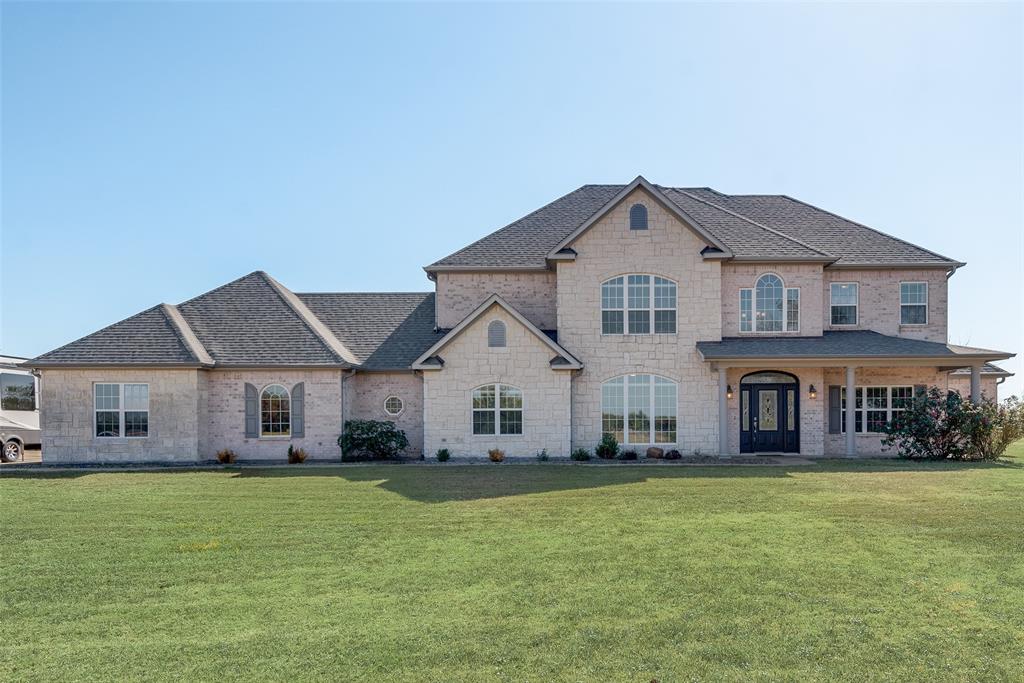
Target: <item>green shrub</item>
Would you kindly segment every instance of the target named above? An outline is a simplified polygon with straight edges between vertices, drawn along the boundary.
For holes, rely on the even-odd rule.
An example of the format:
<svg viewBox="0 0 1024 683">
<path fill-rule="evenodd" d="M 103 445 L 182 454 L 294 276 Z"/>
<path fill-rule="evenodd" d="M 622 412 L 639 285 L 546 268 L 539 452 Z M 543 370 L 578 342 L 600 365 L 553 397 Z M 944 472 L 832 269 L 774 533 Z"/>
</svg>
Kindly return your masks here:
<svg viewBox="0 0 1024 683">
<path fill-rule="evenodd" d="M 287 453 L 288 462 L 291 464 L 296 464 L 303 463 L 307 457 L 307 452 L 302 448 L 296 448 L 292 445 L 289 445 Z"/>
<path fill-rule="evenodd" d="M 683 457 L 677 449 L 672 449 L 663 454 L 663 460 L 679 460 Z"/>
<path fill-rule="evenodd" d="M 450 457 L 450 453 L 449 449 L 445 448 L 441 448 L 437 450 L 435 455 L 437 460 L 440 462 L 444 462 L 448 461 Z"/>
<path fill-rule="evenodd" d="M 638 453 L 634 450 L 630 449 L 631 450 L 625 450 L 620 452 L 615 458 L 621 461 L 634 461 L 639 459 Z"/>
<path fill-rule="evenodd" d="M 580 448 L 573 451 L 570 456 L 571 460 L 578 461 L 586 461 L 590 459 L 591 455 L 588 449 Z"/>
<path fill-rule="evenodd" d="M 619 445 L 614 436 L 610 433 L 604 433 L 602 437 L 601 441 L 595 449 L 596 455 L 603 459 L 611 459 L 616 457 L 619 452 Z"/>
<path fill-rule="evenodd" d="M 535 457 L 538 462 L 545 462 L 550 459 L 548 453 L 546 449 L 543 449 L 537 453 Z"/>
<path fill-rule="evenodd" d="M 338 438 L 338 444 L 342 451 L 342 462 L 350 462 L 364 460 L 381 460 L 396 457 L 408 447 L 408 440 L 404 432 L 396 427 L 393 422 L 372 420 L 350 420 L 345 422 L 343 434 Z"/>
</svg>

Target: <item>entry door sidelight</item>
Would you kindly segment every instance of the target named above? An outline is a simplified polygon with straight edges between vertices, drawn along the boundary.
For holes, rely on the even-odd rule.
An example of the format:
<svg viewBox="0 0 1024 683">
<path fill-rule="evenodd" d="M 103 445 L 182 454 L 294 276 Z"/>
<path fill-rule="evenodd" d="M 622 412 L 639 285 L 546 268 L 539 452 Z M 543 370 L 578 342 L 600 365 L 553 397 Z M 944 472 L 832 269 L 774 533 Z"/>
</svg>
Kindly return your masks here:
<svg viewBox="0 0 1024 683">
<path fill-rule="evenodd" d="M 797 395 L 796 385 L 763 384 L 741 385 L 740 400 L 740 440 L 741 452 L 799 452 L 798 428 Z"/>
</svg>

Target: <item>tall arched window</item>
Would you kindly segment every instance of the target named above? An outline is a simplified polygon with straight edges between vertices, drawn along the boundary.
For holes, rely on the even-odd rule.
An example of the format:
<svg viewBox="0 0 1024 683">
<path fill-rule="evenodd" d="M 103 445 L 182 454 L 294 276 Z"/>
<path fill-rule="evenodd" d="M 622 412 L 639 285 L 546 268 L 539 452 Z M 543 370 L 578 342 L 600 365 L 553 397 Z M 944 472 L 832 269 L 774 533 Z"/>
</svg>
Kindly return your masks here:
<svg viewBox="0 0 1024 683">
<path fill-rule="evenodd" d="M 676 330 L 677 285 L 674 281 L 656 276 L 638 274 L 615 277 L 602 283 L 601 295 L 602 307 L 602 334 L 608 335 L 621 334 L 659 334 L 674 334 Z"/>
<path fill-rule="evenodd" d="M 677 384 L 671 380 L 655 375 L 638 374 L 621 376 L 602 383 L 602 432 L 612 434 L 621 444 L 661 444 L 677 442 Z"/>
<path fill-rule="evenodd" d="M 766 273 L 757 278 L 754 288 L 740 289 L 740 332 L 799 332 L 799 288 L 786 288 L 781 277 L 772 273 Z"/>
<path fill-rule="evenodd" d="M 291 415 L 290 396 L 286 388 L 280 385 L 274 384 L 268 386 L 261 391 L 260 404 L 261 426 L 261 436 L 288 436 L 291 432 Z"/>
<path fill-rule="evenodd" d="M 485 435 L 490 434 L 515 435 L 523 433 L 523 397 L 521 389 L 503 384 L 490 384 L 476 388 L 472 395 L 472 412 L 473 434 Z"/>
<path fill-rule="evenodd" d="M 638 203 L 631 206 L 629 214 L 630 224 L 630 230 L 648 230 L 648 213 L 647 208 L 642 204 Z"/>
<path fill-rule="evenodd" d="M 495 348 L 501 348 L 506 347 L 506 327 L 505 323 L 499 320 L 494 320 L 488 324 L 488 347 Z"/>
</svg>

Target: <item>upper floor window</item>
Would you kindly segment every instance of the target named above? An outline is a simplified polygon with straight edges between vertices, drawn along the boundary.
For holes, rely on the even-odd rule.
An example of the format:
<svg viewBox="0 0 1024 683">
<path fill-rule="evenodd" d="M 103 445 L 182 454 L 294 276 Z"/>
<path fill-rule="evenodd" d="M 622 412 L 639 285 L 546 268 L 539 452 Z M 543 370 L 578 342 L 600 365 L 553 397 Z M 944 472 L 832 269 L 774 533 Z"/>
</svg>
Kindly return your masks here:
<svg viewBox="0 0 1024 683">
<path fill-rule="evenodd" d="M 602 431 L 613 435 L 621 444 L 675 443 L 677 439 L 677 384 L 671 380 L 655 375 L 638 374 L 617 377 L 602 383 Z"/>
<path fill-rule="evenodd" d="M 501 348 L 506 347 L 506 327 L 505 323 L 499 320 L 494 320 L 488 324 L 488 347 L 493 348 Z"/>
<path fill-rule="evenodd" d="M 0 409 L 16 411 L 32 411 L 36 410 L 35 387 L 35 378 L 31 375 L 26 374 L 4 373 L 0 375 Z"/>
<path fill-rule="evenodd" d="M 859 295 L 857 283 L 830 283 L 830 317 L 831 325 L 856 325 L 858 321 L 858 311 Z"/>
<path fill-rule="evenodd" d="M 94 424 L 96 437 L 148 437 L 149 398 L 149 385 L 138 383 L 129 384 L 109 383 L 96 383 L 94 387 Z"/>
<path fill-rule="evenodd" d="M 926 282 L 900 282 L 900 324 L 905 325 L 922 325 L 927 324 L 928 288 Z"/>
<path fill-rule="evenodd" d="M 261 436 L 289 436 L 291 432 L 291 405 L 290 396 L 286 388 L 280 385 L 274 384 L 268 386 L 262 391 L 260 399 L 261 431 Z"/>
<path fill-rule="evenodd" d="M 472 392 L 472 429 L 474 435 L 517 435 L 523 433 L 523 396 L 520 389 L 505 384 L 490 384 L 479 387 Z"/>
<path fill-rule="evenodd" d="M 630 225 L 630 230 L 648 230 L 648 212 L 646 206 L 638 203 L 632 206 L 629 213 Z"/>
<path fill-rule="evenodd" d="M 676 330 L 676 309 L 677 287 L 675 282 L 662 277 L 647 275 L 628 275 L 613 278 L 603 283 L 601 292 L 602 308 L 602 334 L 610 335 L 621 334 L 658 334 L 674 334 Z"/>
<path fill-rule="evenodd" d="M 775 274 L 767 273 L 758 278 L 753 289 L 748 288 L 740 290 L 740 332 L 799 332 L 799 302 L 800 290 L 796 288 L 786 288 L 782 279 Z"/>
</svg>

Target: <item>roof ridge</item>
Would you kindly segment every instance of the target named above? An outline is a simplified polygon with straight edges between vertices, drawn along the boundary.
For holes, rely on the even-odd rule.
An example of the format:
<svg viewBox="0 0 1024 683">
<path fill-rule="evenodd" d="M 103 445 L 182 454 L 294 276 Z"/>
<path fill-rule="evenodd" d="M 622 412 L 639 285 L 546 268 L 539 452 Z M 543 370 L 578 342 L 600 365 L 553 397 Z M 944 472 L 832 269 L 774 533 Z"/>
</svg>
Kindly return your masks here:
<svg viewBox="0 0 1024 683">
<path fill-rule="evenodd" d="M 197 362 L 206 365 L 214 365 L 215 361 L 202 344 L 188 323 L 175 305 L 164 303 L 159 305 L 164 315 L 184 346 Z"/>
<path fill-rule="evenodd" d="M 764 225 L 748 217 L 712 202 L 696 196 L 679 188 L 669 188 L 676 192 L 683 194 L 695 200 L 734 216 L 764 230 L 782 237 L 790 241 L 800 245 L 814 252 L 833 259 L 839 259 L 834 255 L 823 251 L 810 246 L 802 241 L 777 230 Z"/>
<path fill-rule="evenodd" d="M 356 357 L 345 345 L 341 343 L 319 318 L 299 299 L 297 295 L 289 290 L 264 271 L 256 271 L 256 274 L 263 278 L 267 283 L 321 342 L 331 352 L 340 360 L 353 365 L 359 365 Z"/>
<path fill-rule="evenodd" d="M 257 271 L 253 271 L 221 285 L 176 304 L 176 307 L 187 305 L 201 298 L 217 292 L 237 283 L 247 279 L 262 274 L 266 274 L 262 271 L 258 270 Z"/>
<path fill-rule="evenodd" d="M 781 197 L 798 204 L 800 204 L 871 231 L 875 233 L 928 253 L 940 259 L 956 264 L 960 267 L 967 264 L 955 260 L 895 236 L 850 219 L 804 201 L 797 199 L 785 194 L 779 195 L 758 195 L 761 196 L 770 196 Z"/>
</svg>

